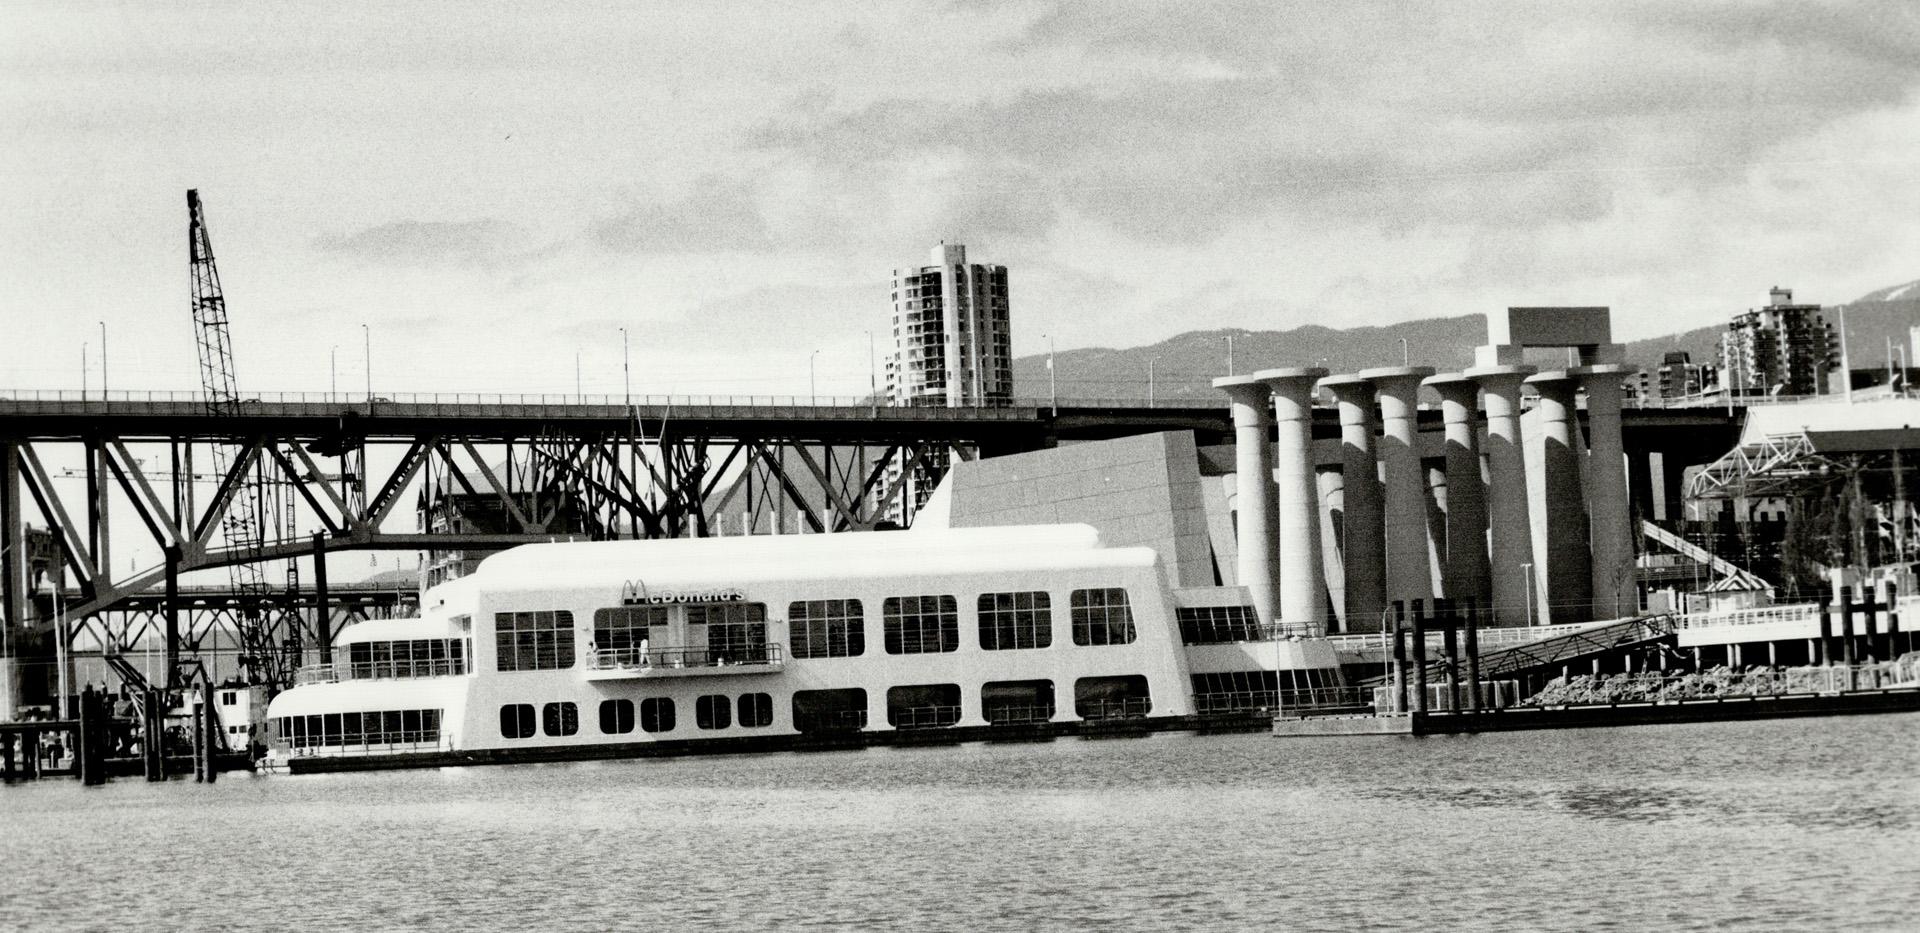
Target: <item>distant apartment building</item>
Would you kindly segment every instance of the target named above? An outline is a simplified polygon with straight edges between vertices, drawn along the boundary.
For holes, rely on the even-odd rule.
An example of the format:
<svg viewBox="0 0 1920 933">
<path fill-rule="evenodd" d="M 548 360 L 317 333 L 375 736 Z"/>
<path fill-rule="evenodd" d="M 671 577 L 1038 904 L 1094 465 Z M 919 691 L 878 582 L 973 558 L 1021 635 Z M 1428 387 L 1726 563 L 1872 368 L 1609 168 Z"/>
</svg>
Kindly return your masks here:
<svg viewBox="0 0 1920 933">
<path fill-rule="evenodd" d="M 1768 305 L 1734 315 L 1721 339 L 1721 385 L 1740 395 L 1813 395 L 1827 392 L 1829 374 L 1837 367 L 1839 342 L 1834 327 L 1823 319 L 1820 304 L 1794 304 L 1791 288 L 1772 287 Z"/>
<path fill-rule="evenodd" d="M 892 289 L 894 350 L 886 364 L 887 395 L 890 406 L 957 407 L 1006 405 L 1014 396 L 1006 266 L 968 263 L 965 245 L 942 242 L 931 249 L 927 264 L 894 270 Z M 904 475 L 909 456 L 904 450 L 888 469 L 888 499 L 881 504 L 886 517 L 903 525 L 910 510 L 918 510 L 950 465 L 944 457 L 917 459 L 910 475 Z"/>
<path fill-rule="evenodd" d="M 967 263 L 965 245 L 942 243 L 933 247 L 927 265 L 894 270 L 892 295 L 895 350 L 887 362 L 888 399 L 893 406 L 959 407 L 1004 404 L 1013 397 L 1013 383 L 1006 266 Z"/>
<path fill-rule="evenodd" d="M 1717 384 L 1717 368 L 1711 363 L 1696 364 L 1691 361 L 1690 354 L 1684 351 L 1672 351 L 1665 353 L 1658 368 L 1637 373 L 1630 388 L 1641 400 L 1677 399 L 1700 395 L 1710 387 Z"/>
</svg>

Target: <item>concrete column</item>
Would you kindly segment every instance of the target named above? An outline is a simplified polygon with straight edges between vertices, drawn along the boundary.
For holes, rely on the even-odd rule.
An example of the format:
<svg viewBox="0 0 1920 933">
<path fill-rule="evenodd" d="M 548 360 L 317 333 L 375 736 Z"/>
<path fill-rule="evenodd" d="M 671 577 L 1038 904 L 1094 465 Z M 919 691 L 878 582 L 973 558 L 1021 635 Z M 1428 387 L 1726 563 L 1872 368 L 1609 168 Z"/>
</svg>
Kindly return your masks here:
<svg viewBox="0 0 1920 933">
<path fill-rule="evenodd" d="M 1253 375 L 1271 391 L 1274 406 L 1275 438 L 1273 478 L 1277 490 L 1279 618 L 1288 622 L 1303 622 L 1325 627 L 1326 594 L 1322 566 L 1318 492 L 1313 454 L 1313 392 L 1316 382 L 1328 374 L 1322 368 L 1285 368 L 1259 371 Z"/>
<path fill-rule="evenodd" d="M 1229 394 L 1236 433 L 1237 506 L 1236 516 L 1238 580 L 1250 592 L 1256 613 L 1262 622 L 1273 622 L 1277 612 L 1275 559 L 1277 544 L 1272 476 L 1272 448 L 1268 442 L 1273 423 L 1268 386 L 1253 376 L 1216 378 L 1213 385 Z"/>
<path fill-rule="evenodd" d="M 1381 614 L 1385 607 L 1384 507 L 1373 443 L 1375 394 L 1372 382 L 1357 375 L 1343 375 L 1322 380 L 1320 384 L 1335 394 L 1342 434 L 1344 508 L 1343 513 L 1343 558 L 1347 632 L 1374 632 L 1382 630 Z"/>
<path fill-rule="evenodd" d="M 1622 381 L 1634 370 L 1627 366 L 1610 364 L 1580 367 L 1572 372 L 1579 377 L 1587 397 L 1587 426 L 1588 442 L 1587 499 L 1591 546 L 1592 616 L 1601 620 L 1633 615 L 1639 609 L 1633 560 L 1633 533 L 1622 438 Z"/>
<path fill-rule="evenodd" d="M 1537 564 L 1544 613 L 1548 624 L 1578 623 L 1590 618 L 1592 598 L 1592 570 L 1589 550 L 1585 498 L 1580 477 L 1582 454 L 1574 440 L 1575 395 L 1582 378 L 1570 371 L 1548 371 L 1525 380 L 1540 393 L 1538 409 L 1542 499 L 1534 504 L 1534 521 L 1543 525 L 1545 550 Z"/>
<path fill-rule="evenodd" d="M 1342 473 L 1338 467 L 1316 466 L 1316 478 L 1320 503 L 1323 578 L 1327 593 L 1327 603 L 1339 623 L 1329 631 L 1347 631 L 1344 560 L 1342 547 L 1344 522 L 1344 490 Z"/>
<path fill-rule="evenodd" d="M 1396 367 L 1365 370 L 1357 374 L 1374 384 L 1380 408 L 1382 432 L 1378 447 L 1384 481 L 1384 521 L 1386 560 L 1386 596 L 1388 600 L 1430 599 L 1434 596 L 1428 543 L 1426 483 L 1418 451 L 1417 394 L 1421 381 L 1435 373 L 1431 367 Z"/>
<path fill-rule="evenodd" d="M 1445 427 L 1445 449 L 1447 485 L 1446 537 L 1444 593 L 1450 599 L 1486 599 L 1490 594 L 1487 543 L 1487 490 L 1481 474 L 1480 449 L 1475 415 L 1479 385 L 1474 379 L 1460 374 L 1441 374 L 1423 382 L 1440 393 Z"/>
<path fill-rule="evenodd" d="M 1520 422 L 1519 388 L 1527 376 L 1535 371 L 1530 367 L 1505 365 L 1474 368 L 1463 373 L 1482 388 L 1487 422 L 1486 459 L 1487 502 L 1490 555 L 1489 579 L 1493 625 L 1518 626 L 1529 624 L 1529 597 L 1532 587 L 1526 575 L 1534 561 Z"/>
</svg>

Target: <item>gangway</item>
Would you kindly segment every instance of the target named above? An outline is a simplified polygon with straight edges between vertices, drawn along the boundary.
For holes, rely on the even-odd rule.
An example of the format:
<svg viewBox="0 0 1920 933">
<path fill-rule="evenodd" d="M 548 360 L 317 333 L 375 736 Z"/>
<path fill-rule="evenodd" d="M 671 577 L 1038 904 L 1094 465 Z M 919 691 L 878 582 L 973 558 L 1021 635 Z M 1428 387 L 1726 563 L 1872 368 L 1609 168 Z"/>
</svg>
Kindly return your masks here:
<svg viewBox="0 0 1920 933">
<path fill-rule="evenodd" d="M 1680 625 L 1679 619 L 1670 613 L 1617 620 L 1568 631 L 1563 630 L 1534 641 L 1517 643 L 1480 653 L 1477 671 L 1482 680 L 1492 680 L 1523 672 L 1556 667 L 1578 658 L 1660 644 L 1672 647 L 1676 642 L 1675 632 Z M 1438 682 L 1445 677 L 1447 661 L 1443 658 L 1429 658 L 1425 668 L 1429 682 Z M 1389 684 L 1390 675 L 1382 674 L 1363 681 L 1369 687 Z M 1461 660 L 1464 675 L 1465 656 Z"/>
<path fill-rule="evenodd" d="M 1715 585 L 1715 589 L 1756 590 L 1773 591 L 1773 585 L 1761 577 L 1722 558 L 1649 520 L 1642 520 L 1642 532 L 1647 539 L 1700 564 L 1707 566 L 1722 577 Z"/>
</svg>

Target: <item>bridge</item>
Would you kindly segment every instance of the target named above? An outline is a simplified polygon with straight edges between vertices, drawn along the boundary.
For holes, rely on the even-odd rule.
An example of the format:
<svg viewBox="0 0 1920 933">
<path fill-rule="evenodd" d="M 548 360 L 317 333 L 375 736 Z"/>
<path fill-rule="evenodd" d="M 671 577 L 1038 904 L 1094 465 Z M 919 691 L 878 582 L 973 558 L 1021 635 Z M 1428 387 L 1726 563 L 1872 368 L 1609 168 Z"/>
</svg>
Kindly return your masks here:
<svg viewBox="0 0 1920 933">
<path fill-rule="evenodd" d="M 244 398 L 234 414 L 214 417 L 198 392 L 0 392 L 0 607 L 12 626 L 36 622 L 34 573 L 74 581 L 67 617 L 109 619 L 98 635 L 125 642 L 142 617 L 122 611 L 181 575 L 244 561 L 290 561 L 340 550 L 424 551 L 454 563 L 475 552 L 550 540 L 866 530 L 913 511 L 907 476 L 937 476 L 949 462 L 1148 432 L 1192 430 L 1201 446 L 1230 443 L 1232 428 L 1226 399 L 1020 399 L 978 408 L 890 407 L 866 397 L 275 393 Z M 1624 425 L 1632 496 L 1649 516 L 1656 500 L 1678 506 L 1682 465 L 1709 462 L 1735 443 L 1739 415 L 1718 406 L 1628 409 Z M 233 547 L 221 535 L 225 515 L 235 508 L 256 509 L 272 533 L 258 550 Z M 32 518 L 51 532 L 65 575 L 29 561 L 24 527 Z M 1339 437 L 1336 412 L 1316 410 L 1315 438 Z M 238 452 L 216 476 L 213 444 Z M 117 547 L 148 556 L 144 568 L 114 557 Z M 1439 411 L 1423 411 L 1423 426 L 1438 429 Z M 1665 471 L 1649 469 L 1652 453 L 1664 456 Z"/>
</svg>

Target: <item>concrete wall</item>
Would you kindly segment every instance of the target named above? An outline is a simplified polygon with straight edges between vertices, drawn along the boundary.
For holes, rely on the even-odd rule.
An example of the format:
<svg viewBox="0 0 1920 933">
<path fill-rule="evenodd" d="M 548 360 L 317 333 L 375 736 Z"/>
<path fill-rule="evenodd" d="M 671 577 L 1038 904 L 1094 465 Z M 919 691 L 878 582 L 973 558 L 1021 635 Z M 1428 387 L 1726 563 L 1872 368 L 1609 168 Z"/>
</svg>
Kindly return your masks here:
<svg viewBox="0 0 1920 933">
<path fill-rule="evenodd" d="M 1190 432 L 1169 432 L 1094 442 L 957 464 L 949 475 L 951 526 L 960 527 L 1081 522 L 1095 526 L 1108 546 L 1144 545 L 1157 550 L 1170 587 L 1212 586 L 1216 580 L 1205 500 L 1194 441 Z"/>
</svg>

